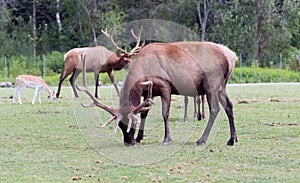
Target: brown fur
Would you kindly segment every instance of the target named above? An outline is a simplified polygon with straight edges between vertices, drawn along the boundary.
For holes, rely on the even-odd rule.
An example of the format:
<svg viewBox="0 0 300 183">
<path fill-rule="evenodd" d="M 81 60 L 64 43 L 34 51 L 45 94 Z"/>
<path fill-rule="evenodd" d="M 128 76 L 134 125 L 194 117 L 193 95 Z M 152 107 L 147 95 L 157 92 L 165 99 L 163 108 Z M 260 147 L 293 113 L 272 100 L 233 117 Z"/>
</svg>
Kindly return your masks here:
<svg viewBox="0 0 300 183">
<path fill-rule="evenodd" d="M 212 126 L 219 111 L 219 101 L 222 105 L 227 113 L 229 119 L 231 135 L 227 144 L 232 145 L 237 141 L 232 110 L 232 104 L 227 95 L 226 90 L 226 84 L 233 69 L 237 58 L 234 52 L 224 46 L 215 43 L 207 42 L 180 42 L 171 44 L 163 43 L 155 43 L 145 46 L 140 52 L 136 60 L 129 71 L 120 95 L 120 106 L 119 111 L 123 117 L 122 121 L 119 126 L 122 130 L 124 137 L 124 143 L 130 144 L 134 144 L 134 136 L 135 129 L 131 128 L 128 134 L 126 131 L 127 125 L 127 116 L 130 111 L 140 104 L 140 96 L 146 98 L 148 92 L 148 88 L 139 84 L 141 81 L 152 81 L 153 85 L 152 93 L 153 97 L 160 96 L 162 101 L 162 112 L 165 124 L 165 134 L 163 143 L 168 144 L 171 140 L 169 126 L 169 113 L 172 94 L 190 96 L 194 96 L 206 94 L 210 110 L 210 117 L 206 128 L 201 137 L 196 144 L 202 144 L 206 142 Z M 141 126 L 143 127 L 147 116 L 148 111 L 142 111 L 141 114 L 142 121 Z M 143 129 L 141 128 L 137 137 L 136 141 L 139 142 L 143 139 Z"/>
<path fill-rule="evenodd" d="M 98 98 L 98 92 L 99 80 L 98 82 L 99 73 L 104 73 L 106 72 L 109 76 L 111 81 L 114 85 L 119 95 L 119 92 L 116 84 L 114 81 L 114 70 L 119 70 L 129 63 L 130 58 L 122 55 L 119 55 L 113 52 L 102 46 L 98 46 L 96 47 L 74 48 L 66 53 L 64 57 L 64 71 L 60 77 L 57 94 L 57 99 L 59 96 L 62 83 L 68 75 L 72 74 L 70 81 L 71 86 L 72 86 L 75 97 L 79 97 L 78 96 L 75 86 L 75 81 L 82 69 L 81 59 L 81 55 L 86 55 L 86 72 L 94 72 L 95 86 L 95 97 Z"/>
<path fill-rule="evenodd" d="M 120 94 L 119 109 L 114 109 L 103 104 L 94 98 L 88 90 L 86 84 L 84 76 L 84 88 L 80 89 L 85 92 L 93 99 L 93 104 L 109 112 L 114 116 L 104 124 L 104 126 L 115 120 L 117 125 L 122 129 L 125 144 L 132 145 L 143 140 L 143 131 L 147 115 L 152 103 L 151 97 L 161 96 L 162 105 L 162 115 L 164 120 L 165 128 L 164 144 L 168 144 L 171 140 L 169 125 L 169 114 L 171 102 L 171 95 L 178 95 L 191 96 L 206 95 L 210 111 L 209 119 L 206 127 L 202 135 L 196 143 L 199 145 L 206 143 L 210 132 L 214 122 L 220 109 L 219 101 L 224 108 L 229 120 L 230 130 L 230 138 L 226 145 L 233 145 L 237 140 L 234 122 L 232 101 L 227 97 L 226 84 L 233 69 L 237 58 L 231 50 L 219 44 L 208 42 L 180 42 L 176 43 L 156 43 L 150 44 L 141 49 L 136 61 L 132 65 L 129 71 Z M 138 113 L 141 113 L 141 120 L 140 129 L 137 138 L 134 140 L 135 128 L 134 124 L 132 128 L 131 122 L 138 119 L 134 116 Z M 144 97 L 144 102 L 141 104 L 141 97 Z"/>
</svg>

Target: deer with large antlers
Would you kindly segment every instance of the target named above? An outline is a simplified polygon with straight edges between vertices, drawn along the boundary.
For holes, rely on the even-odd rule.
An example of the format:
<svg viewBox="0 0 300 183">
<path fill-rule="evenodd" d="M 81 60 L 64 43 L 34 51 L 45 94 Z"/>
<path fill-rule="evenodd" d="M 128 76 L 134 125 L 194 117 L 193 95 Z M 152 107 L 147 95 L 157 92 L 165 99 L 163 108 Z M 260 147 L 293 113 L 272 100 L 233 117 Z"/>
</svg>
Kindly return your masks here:
<svg viewBox="0 0 300 183">
<path fill-rule="evenodd" d="M 103 46 L 89 47 L 79 48 L 75 48 L 67 52 L 64 56 L 64 69 L 62 74 L 60 77 L 56 97 L 59 97 L 62 84 L 66 77 L 72 73 L 72 75 L 70 79 L 70 83 L 72 87 L 75 97 L 79 97 L 75 87 L 75 81 L 82 70 L 82 64 L 80 64 L 81 55 L 86 55 L 86 72 L 94 72 L 95 86 L 95 97 L 98 98 L 99 74 L 102 73 L 107 73 L 116 90 L 119 96 L 119 91 L 116 83 L 114 77 L 114 70 L 120 70 L 127 65 L 131 61 L 131 57 L 139 52 L 139 51 L 145 44 L 140 45 L 140 39 L 142 28 L 142 26 L 137 36 L 132 29 L 131 32 L 133 36 L 136 40 L 136 46 L 129 52 L 123 49 L 116 44 L 113 38 L 113 34 L 114 28 L 110 33 L 106 30 L 101 30 L 104 34 L 104 35 L 108 37 L 120 53 L 120 54 L 109 50 Z"/>
<path fill-rule="evenodd" d="M 226 85 L 237 59 L 236 54 L 228 48 L 222 45 L 210 42 L 180 42 L 178 43 L 155 43 L 145 46 L 138 55 L 136 60 L 131 67 L 127 76 L 120 94 L 119 108 L 117 109 L 104 105 L 94 97 L 88 90 L 86 85 L 79 90 L 86 92 L 93 99 L 93 106 L 97 106 L 109 112 L 113 116 L 102 126 L 105 126 L 115 120 L 115 133 L 119 125 L 123 133 L 124 141 L 124 145 L 133 145 L 137 142 L 141 141 L 143 137 L 143 128 L 145 124 L 145 120 L 153 102 L 152 98 L 160 95 L 162 103 L 162 111 L 165 127 L 165 134 L 163 143 L 168 144 L 171 140 L 169 124 L 169 114 L 171 102 L 171 95 L 178 95 L 191 96 L 206 95 L 210 113 L 207 125 L 202 135 L 196 143 L 199 145 L 206 143 L 210 132 L 214 122 L 220 109 L 219 102 L 224 108 L 229 120 L 230 132 L 230 138 L 226 145 L 232 145 L 237 141 L 237 137 L 235 129 L 232 103 L 228 97 L 226 90 Z M 134 138 L 136 123 L 139 119 L 135 115 L 141 112 L 141 121 L 139 133 L 136 139 Z M 143 103 L 140 102 L 141 97 L 145 98 Z"/>
<path fill-rule="evenodd" d="M 33 96 L 32 104 L 36 103 L 35 102 L 36 96 L 38 96 L 39 102 L 40 104 L 41 102 L 40 91 L 43 90 L 44 90 L 49 93 L 50 99 L 51 97 L 52 102 L 55 102 L 56 100 L 55 92 L 50 89 L 47 85 L 45 81 L 40 77 L 31 75 L 19 75 L 16 79 L 16 83 L 17 87 L 15 90 L 13 97 L 13 103 L 16 103 L 16 95 L 18 95 L 18 100 L 20 104 L 22 104 L 21 95 L 21 91 L 25 89 L 26 88 L 31 88 L 35 89 L 34 98 Z"/>
</svg>

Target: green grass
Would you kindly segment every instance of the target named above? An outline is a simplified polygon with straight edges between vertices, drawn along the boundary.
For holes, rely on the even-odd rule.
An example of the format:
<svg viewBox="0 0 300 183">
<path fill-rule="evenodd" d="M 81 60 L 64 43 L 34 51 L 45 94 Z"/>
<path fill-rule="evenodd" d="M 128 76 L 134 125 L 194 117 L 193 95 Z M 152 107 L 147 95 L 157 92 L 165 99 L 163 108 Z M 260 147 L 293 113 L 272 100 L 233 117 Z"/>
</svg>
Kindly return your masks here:
<svg viewBox="0 0 300 183">
<path fill-rule="evenodd" d="M 121 132 L 112 135 L 113 125 L 103 128 L 96 128 L 97 124 L 105 122 L 110 116 L 101 110 L 96 108 L 83 109 L 79 103 L 90 103 L 90 99 L 83 93 L 78 94 L 82 97 L 74 100 L 70 88 L 63 88 L 60 99 L 53 105 L 47 98 L 46 92 L 42 92 L 42 104 L 31 105 L 34 90 L 26 89 L 23 94 L 23 105 L 13 104 L 8 97 L 12 95 L 13 89 L 0 89 L 0 113 L 1 117 L 0 128 L 0 182 L 173 182 L 298 182 L 300 178 L 300 132 L 299 127 L 300 115 L 299 111 L 300 105 L 300 84 L 275 84 L 237 85 L 228 85 L 228 94 L 233 102 L 237 133 L 239 142 L 232 147 L 225 146 L 229 136 L 229 126 L 224 111 L 220 112 L 206 146 L 194 146 L 207 122 L 192 120 L 192 102 L 190 102 L 189 115 L 190 119 L 188 123 L 182 123 L 183 111 L 182 106 L 184 97 L 174 96 L 172 101 L 170 119 L 172 143 L 165 147 L 160 145 L 164 135 L 160 101 L 158 97 L 151 110 L 146 125 L 146 136 L 142 144 L 128 148 L 123 146 Z M 101 102 L 117 107 L 118 103 L 115 89 L 100 89 Z"/>
</svg>

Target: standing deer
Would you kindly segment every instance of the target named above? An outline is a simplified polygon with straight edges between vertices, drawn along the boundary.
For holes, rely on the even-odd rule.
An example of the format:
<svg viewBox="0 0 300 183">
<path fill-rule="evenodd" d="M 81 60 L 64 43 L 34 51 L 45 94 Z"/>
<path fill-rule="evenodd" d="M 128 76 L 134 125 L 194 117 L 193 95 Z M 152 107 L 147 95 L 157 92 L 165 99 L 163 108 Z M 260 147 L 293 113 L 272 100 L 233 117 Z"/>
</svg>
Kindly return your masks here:
<svg viewBox="0 0 300 183">
<path fill-rule="evenodd" d="M 21 97 L 21 91 L 27 87 L 27 88 L 31 88 L 35 89 L 34 98 L 33 96 L 32 104 L 36 103 L 35 102 L 36 97 L 38 94 L 39 102 L 40 103 L 41 103 L 40 90 L 42 90 L 42 89 L 49 93 L 52 102 L 55 102 L 56 98 L 55 96 L 55 92 L 50 89 L 47 85 L 45 81 L 40 77 L 35 76 L 31 75 L 19 75 L 16 79 L 16 83 L 17 87 L 15 90 L 13 97 L 13 103 L 16 103 L 16 95 L 18 94 L 19 103 L 22 104 Z"/>
<path fill-rule="evenodd" d="M 70 79 L 70 83 L 72 87 L 75 97 L 79 97 L 78 96 L 75 86 L 75 81 L 82 70 L 82 64 L 80 64 L 81 55 L 86 55 L 86 72 L 94 72 L 95 86 L 95 97 L 98 98 L 99 73 L 107 73 L 116 90 L 119 96 L 119 91 L 117 85 L 114 80 L 114 70 L 120 70 L 130 62 L 133 55 L 137 54 L 143 45 L 140 45 L 140 39 L 142 28 L 142 26 L 137 37 L 132 28 L 131 32 L 136 40 L 136 46 L 129 52 L 122 48 L 117 46 L 112 37 L 113 29 L 110 34 L 107 32 L 107 28 L 105 31 L 101 30 L 107 37 L 109 37 L 112 42 L 121 53 L 121 54 L 116 53 L 109 50 L 103 46 L 89 47 L 79 48 L 75 48 L 67 52 L 64 56 L 64 69 L 59 81 L 58 88 L 56 96 L 58 98 L 60 94 L 61 86 L 66 77 L 72 73 L 72 75 Z"/>
<path fill-rule="evenodd" d="M 162 103 L 162 115 L 164 120 L 165 132 L 163 144 L 168 144 L 171 140 L 169 125 L 169 114 L 172 94 L 177 95 L 191 96 L 206 95 L 210 113 L 207 125 L 202 135 L 196 142 L 199 145 L 206 143 L 213 124 L 220 110 L 219 103 L 220 102 L 228 116 L 230 129 L 230 138 L 226 145 L 232 145 L 237 141 L 237 137 L 235 129 L 233 113 L 233 105 L 227 95 L 226 89 L 226 85 L 237 59 L 236 54 L 225 46 L 210 42 L 182 42 L 178 43 L 155 43 L 145 46 L 138 55 L 136 60 L 132 65 L 126 78 L 120 94 L 119 108 L 117 109 L 104 105 L 93 96 L 89 91 L 84 80 L 84 87 L 80 88 L 78 87 L 81 91 L 85 91 L 93 100 L 93 104 L 88 106 L 82 105 L 85 107 L 97 106 L 109 112 L 112 116 L 103 126 L 107 125 L 116 119 L 114 133 L 120 127 L 123 133 L 124 141 L 124 145 L 133 145 L 137 142 L 141 141 L 143 137 L 143 129 L 147 115 L 152 103 L 152 97 L 160 96 Z M 141 119 L 140 129 L 137 138 L 134 140 L 135 129 L 135 125 L 138 119 L 135 115 L 141 113 Z M 141 97 L 145 98 L 143 103 L 140 102 Z"/>
<path fill-rule="evenodd" d="M 203 120 L 207 119 L 206 118 L 205 113 L 204 100 L 205 102 L 205 95 L 203 95 L 199 96 L 193 97 L 194 101 L 194 118 L 198 120 L 198 121 Z M 188 96 L 185 96 L 184 99 L 184 114 L 183 121 L 186 122 L 188 121 L 188 113 L 187 115 L 188 101 L 189 101 Z M 200 112 L 200 103 L 202 104 L 201 107 L 201 111 L 203 112 Z"/>
</svg>

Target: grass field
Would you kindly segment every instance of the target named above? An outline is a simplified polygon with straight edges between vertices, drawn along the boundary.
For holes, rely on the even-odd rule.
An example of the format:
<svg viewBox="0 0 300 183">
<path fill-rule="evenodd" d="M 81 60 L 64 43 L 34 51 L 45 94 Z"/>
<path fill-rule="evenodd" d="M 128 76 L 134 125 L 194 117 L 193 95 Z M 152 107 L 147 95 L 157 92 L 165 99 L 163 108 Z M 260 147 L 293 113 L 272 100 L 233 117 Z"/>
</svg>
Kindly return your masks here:
<svg viewBox="0 0 300 183">
<path fill-rule="evenodd" d="M 192 118 L 192 101 L 189 107 L 189 123 L 183 123 L 183 96 L 173 96 L 170 117 L 172 143 L 167 146 L 160 145 L 163 139 L 163 121 L 161 115 L 160 99 L 155 99 L 156 103 L 152 108 L 146 123 L 145 139 L 141 144 L 133 147 L 123 147 L 121 130 L 113 136 L 113 124 L 105 128 L 97 128 L 98 124 L 105 122 L 110 116 L 101 110 L 96 108 L 83 109 L 79 103 L 90 103 L 90 99 L 83 93 L 78 93 L 82 98 L 74 99 L 70 88 L 63 88 L 60 99 L 53 105 L 47 98 L 46 92 L 42 92 L 42 104 L 31 105 L 34 90 L 26 89 L 23 94 L 23 105 L 13 104 L 10 98 L 14 89 L 0 89 L 0 113 L 1 117 L 0 128 L 0 182 L 171 182 L 300 182 L 300 83 L 277 84 L 233 85 L 228 85 L 228 94 L 233 102 L 236 127 L 239 142 L 232 147 L 225 146 L 229 136 L 229 127 L 225 112 L 221 111 L 214 125 L 208 143 L 204 146 L 195 146 L 195 142 L 201 135 L 207 121 L 197 121 Z M 110 88 L 102 88 L 100 92 L 100 100 L 109 105 L 117 107 L 118 103 L 115 90 Z"/>
</svg>

